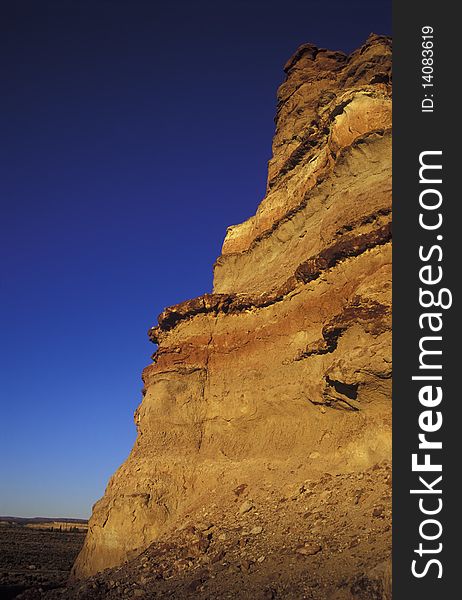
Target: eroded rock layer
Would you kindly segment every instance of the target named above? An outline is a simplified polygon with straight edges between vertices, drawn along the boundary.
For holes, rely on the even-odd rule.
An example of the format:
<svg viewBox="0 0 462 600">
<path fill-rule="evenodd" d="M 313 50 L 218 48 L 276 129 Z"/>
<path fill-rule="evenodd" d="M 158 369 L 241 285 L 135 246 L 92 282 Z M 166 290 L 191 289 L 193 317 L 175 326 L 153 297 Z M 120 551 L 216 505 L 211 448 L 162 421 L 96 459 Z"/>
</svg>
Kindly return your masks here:
<svg viewBox="0 0 462 600">
<path fill-rule="evenodd" d="M 130 456 L 111 479 L 103 498 L 95 505 L 86 542 L 74 568 L 74 576 L 86 576 L 130 558 L 179 525 L 192 506 L 208 506 L 219 488 L 221 496 L 239 485 L 288 484 L 324 474 L 362 472 L 391 455 L 391 41 L 372 34 L 364 45 L 349 56 L 304 44 L 286 64 L 286 80 L 279 89 L 276 127 L 266 195 L 254 218 L 228 229 L 221 256 L 215 264 L 214 292 L 166 309 L 148 335 L 159 346 L 152 363 L 144 371 L 145 396 L 135 415 L 138 436 Z"/>
</svg>

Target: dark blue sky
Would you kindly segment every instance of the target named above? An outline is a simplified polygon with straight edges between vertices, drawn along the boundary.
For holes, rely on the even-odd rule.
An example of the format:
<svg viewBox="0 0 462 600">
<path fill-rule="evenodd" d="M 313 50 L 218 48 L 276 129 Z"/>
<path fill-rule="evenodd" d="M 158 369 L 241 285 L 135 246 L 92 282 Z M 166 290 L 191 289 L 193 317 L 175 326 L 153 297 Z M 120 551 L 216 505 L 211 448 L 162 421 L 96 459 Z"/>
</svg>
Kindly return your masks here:
<svg viewBox="0 0 462 600">
<path fill-rule="evenodd" d="M 0 514 L 88 517 L 93 503 L 101 496 L 110 475 L 126 457 L 136 436 L 132 415 L 141 398 L 141 371 L 154 349 L 145 335 L 163 307 L 211 290 L 213 261 L 219 255 L 226 228 L 251 216 L 264 194 L 274 123 L 276 89 L 283 79 L 282 66 L 300 43 L 311 42 L 328 48 L 352 51 L 372 32 L 391 34 L 391 2 L 323 1 L 241 2 L 102 0 L 21 2 L 2 3 L 0 11 L 1 79 L 0 111 L 1 291 L 1 364 Z"/>
</svg>

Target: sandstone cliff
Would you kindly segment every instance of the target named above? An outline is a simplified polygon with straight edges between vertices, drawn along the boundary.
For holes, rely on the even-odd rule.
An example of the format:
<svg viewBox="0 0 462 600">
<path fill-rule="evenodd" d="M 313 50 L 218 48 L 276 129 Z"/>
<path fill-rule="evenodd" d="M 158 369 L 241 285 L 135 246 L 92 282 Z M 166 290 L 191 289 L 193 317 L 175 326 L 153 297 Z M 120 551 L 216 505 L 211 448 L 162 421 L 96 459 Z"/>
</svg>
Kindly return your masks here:
<svg viewBox="0 0 462 600">
<path fill-rule="evenodd" d="M 139 435 L 130 456 L 111 479 L 104 496 L 94 507 L 85 544 L 74 568 L 74 577 L 87 576 L 137 555 L 156 539 L 175 529 L 197 507 L 218 506 L 242 482 L 257 491 L 258 486 L 284 486 L 329 474 L 359 473 L 391 456 L 391 41 L 372 34 L 364 45 L 350 55 L 302 45 L 285 65 L 286 79 L 279 89 L 273 155 L 269 164 L 267 192 L 255 215 L 243 224 L 228 228 L 221 255 L 215 264 L 213 292 L 166 309 L 148 334 L 158 348 L 144 374 L 145 396 L 134 416 Z"/>
</svg>

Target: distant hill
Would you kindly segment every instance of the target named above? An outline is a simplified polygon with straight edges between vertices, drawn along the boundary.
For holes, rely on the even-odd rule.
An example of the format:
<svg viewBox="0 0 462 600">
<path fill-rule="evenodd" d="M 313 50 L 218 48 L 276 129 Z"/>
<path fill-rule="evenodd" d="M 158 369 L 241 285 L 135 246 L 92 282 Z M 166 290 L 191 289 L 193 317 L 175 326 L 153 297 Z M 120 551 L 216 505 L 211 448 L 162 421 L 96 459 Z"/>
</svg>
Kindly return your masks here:
<svg viewBox="0 0 462 600">
<path fill-rule="evenodd" d="M 60 522 L 65 523 L 88 524 L 88 519 L 64 518 L 57 518 L 35 517 L 30 518 L 9 516 L 0 516 L 0 522 L 5 522 L 22 524 L 37 523 L 43 523 Z"/>
</svg>

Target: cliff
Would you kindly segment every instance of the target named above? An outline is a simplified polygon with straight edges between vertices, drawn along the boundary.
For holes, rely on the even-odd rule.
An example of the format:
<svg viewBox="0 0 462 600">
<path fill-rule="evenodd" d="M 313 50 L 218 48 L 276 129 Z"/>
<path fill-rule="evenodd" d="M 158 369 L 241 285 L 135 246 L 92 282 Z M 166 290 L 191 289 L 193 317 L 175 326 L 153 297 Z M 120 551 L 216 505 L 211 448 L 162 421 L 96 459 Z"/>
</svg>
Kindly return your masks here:
<svg viewBox="0 0 462 600">
<path fill-rule="evenodd" d="M 155 540 L 174 532 L 193 512 L 213 505 L 215 512 L 226 506 L 236 487 L 243 484 L 256 497 L 266 485 L 278 490 L 329 474 L 341 477 L 364 472 L 391 456 L 391 40 L 372 34 L 363 46 L 348 56 L 306 44 L 300 47 L 285 66 L 286 80 L 279 88 L 273 156 L 269 164 L 267 192 L 254 217 L 228 229 L 221 254 L 215 263 L 213 292 L 165 309 L 148 335 L 158 347 L 151 364 L 143 370 L 144 397 L 134 416 L 139 435 L 130 455 L 109 482 L 104 497 L 95 504 L 85 544 L 74 567 L 74 577 L 85 577 L 136 556 Z"/>
</svg>

